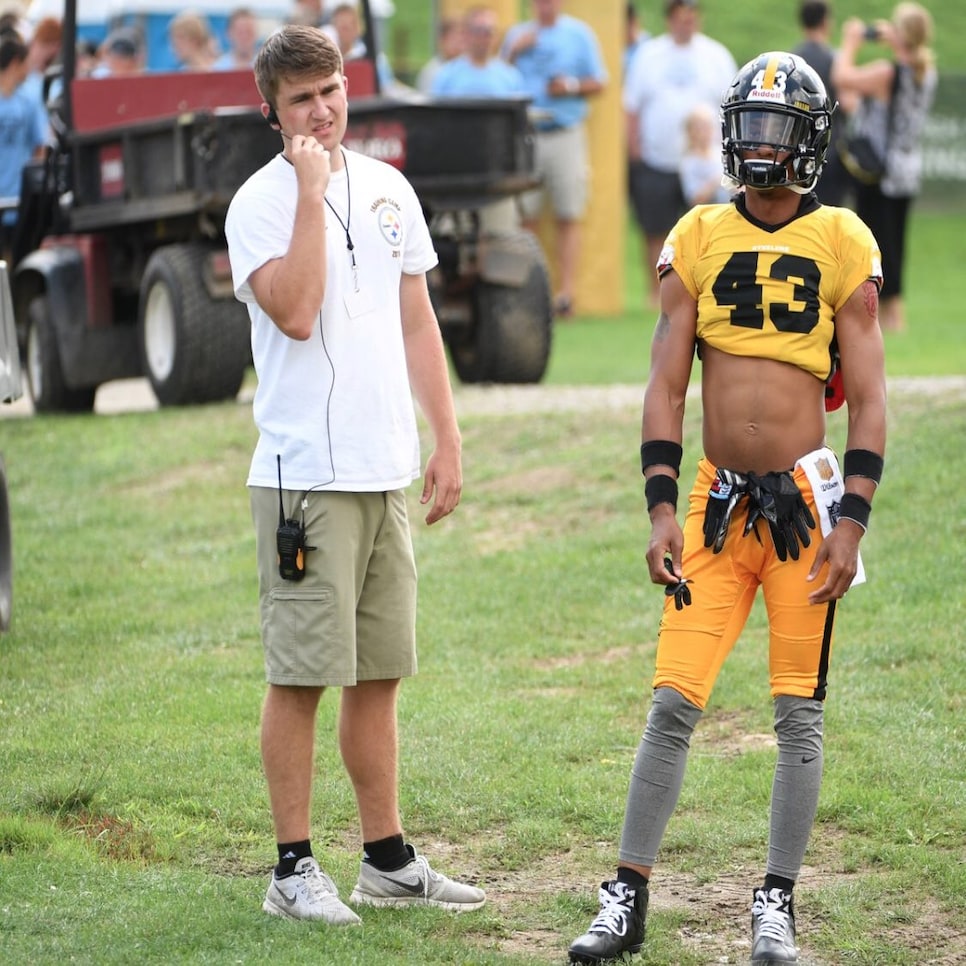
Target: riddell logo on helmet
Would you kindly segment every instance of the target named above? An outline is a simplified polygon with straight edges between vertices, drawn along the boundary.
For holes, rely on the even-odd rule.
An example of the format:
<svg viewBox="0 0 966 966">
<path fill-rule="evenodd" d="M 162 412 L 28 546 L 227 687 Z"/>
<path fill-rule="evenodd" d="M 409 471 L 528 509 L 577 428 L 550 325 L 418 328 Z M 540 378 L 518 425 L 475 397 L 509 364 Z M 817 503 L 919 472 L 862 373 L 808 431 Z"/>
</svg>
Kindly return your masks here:
<svg viewBox="0 0 966 966">
<path fill-rule="evenodd" d="M 753 88 L 748 95 L 748 100 L 761 100 L 777 102 L 784 102 L 784 96 L 782 92 L 776 89 L 765 90 L 758 88 Z"/>
</svg>

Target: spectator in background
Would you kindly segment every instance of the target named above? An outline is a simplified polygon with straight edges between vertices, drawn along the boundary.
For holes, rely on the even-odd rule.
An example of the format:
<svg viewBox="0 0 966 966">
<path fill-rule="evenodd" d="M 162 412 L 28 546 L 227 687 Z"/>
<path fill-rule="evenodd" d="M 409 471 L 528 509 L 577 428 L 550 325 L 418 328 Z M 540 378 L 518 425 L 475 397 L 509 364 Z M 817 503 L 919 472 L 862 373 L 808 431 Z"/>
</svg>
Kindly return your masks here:
<svg viewBox="0 0 966 966">
<path fill-rule="evenodd" d="M 442 65 L 461 55 L 465 48 L 465 42 L 462 19 L 454 17 L 445 17 L 438 23 L 436 42 L 436 53 L 420 70 L 416 79 L 417 90 L 427 93 L 431 91 L 435 75 Z"/>
<path fill-rule="evenodd" d="M 107 77 L 130 76 L 142 73 L 144 69 L 145 59 L 144 43 L 141 34 L 136 29 L 129 27 L 122 27 L 110 33 L 101 46 L 98 66 L 89 75 L 96 78 Z"/>
<path fill-rule="evenodd" d="M 336 42 L 344 60 L 357 59 L 366 55 L 366 46 L 362 36 L 362 27 L 360 15 L 355 5 L 349 2 L 340 4 L 332 10 L 329 20 L 329 28 L 328 32 Z"/>
<path fill-rule="evenodd" d="M 440 66 L 433 79 L 431 93 L 438 96 L 482 96 L 497 97 L 522 95 L 526 93 L 523 77 L 518 70 L 495 55 L 495 42 L 497 31 L 497 16 L 491 8 L 484 6 L 475 6 L 466 11 L 463 23 L 463 32 L 465 40 L 465 52 Z"/>
<path fill-rule="evenodd" d="M 17 220 L 16 203 L 20 196 L 22 172 L 25 165 L 32 160 L 42 158 L 47 137 L 48 126 L 46 113 L 33 95 L 24 89 L 24 82 L 28 74 L 28 45 L 12 30 L 4 33 L 0 42 L 0 197 L 4 205 L 0 218 L 0 258 L 9 259 L 10 249 Z"/>
<path fill-rule="evenodd" d="M 722 203 L 729 201 L 733 192 L 722 184 L 721 152 L 718 142 L 717 117 L 704 102 L 695 105 L 685 119 L 686 145 L 680 168 L 681 187 L 686 204 L 689 208 L 699 204 Z"/>
<path fill-rule="evenodd" d="M 367 49 L 363 34 L 363 28 L 361 16 L 357 6 L 354 2 L 342 2 L 332 9 L 327 26 L 323 28 L 324 32 L 334 40 L 340 51 L 345 62 L 367 57 Z M 381 89 L 385 91 L 393 87 L 396 83 L 389 61 L 384 52 L 379 51 L 376 58 L 376 68 Z"/>
<path fill-rule="evenodd" d="M 37 94 L 41 97 L 44 74 L 60 57 L 63 32 L 60 20 L 53 17 L 45 17 L 39 21 L 29 38 L 27 63 L 28 71 L 27 86 L 36 88 Z"/>
<path fill-rule="evenodd" d="M 173 18 L 168 27 L 169 40 L 180 70 L 206 71 L 211 69 L 217 57 L 216 46 L 209 22 L 205 16 L 192 10 L 186 10 Z"/>
<path fill-rule="evenodd" d="M 558 289 L 554 310 L 559 317 L 571 317 L 581 240 L 581 221 L 587 202 L 589 175 L 589 156 L 584 122 L 588 112 L 587 98 L 602 91 L 608 79 L 594 33 L 587 24 L 562 12 L 562 0 L 532 0 L 534 19 L 511 27 L 503 42 L 503 57 L 519 69 L 534 104 L 536 133 L 535 144 L 536 167 L 543 180 L 542 188 L 524 194 L 520 200 L 525 228 L 536 230 L 545 190 L 550 199 L 556 219 L 556 260 Z"/>
<path fill-rule="evenodd" d="M 822 80 L 833 104 L 839 102 L 832 123 L 832 137 L 821 179 L 816 191 L 822 203 L 838 206 L 845 204 L 854 188 L 854 181 L 840 160 L 838 146 L 845 122 L 852 105 L 845 99 L 840 98 L 831 79 L 831 71 L 834 52 L 829 40 L 832 28 L 832 16 L 829 4 L 823 0 L 804 0 L 799 7 L 799 20 L 804 39 L 791 52 L 801 57 L 813 68 Z"/>
<path fill-rule="evenodd" d="M 938 78 L 932 48 L 933 22 L 929 11 L 916 2 L 902 2 L 894 8 L 891 20 L 880 20 L 875 23 L 877 41 L 891 48 L 892 56 L 856 65 L 856 54 L 865 41 L 866 25 L 855 17 L 843 23 L 842 44 L 832 66 L 832 78 L 842 94 L 870 100 L 888 131 L 885 173 L 878 184 L 856 184 L 856 212 L 872 230 L 881 248 L 884 280 L 880 296 L 879 322 L 883 330 L 900 331 L 905 328 L 902 285 L 907 220 L 913 198 L 921 191 L 922 169 L 921 137 L 925 121 L 934 99 Z"/>
<path fill-rule="evenodd" d="M 226 36 L 229 47 L 213 64 L 212 70 L 229 70 L 252 69 L 258 47 L 258 21 L 253 11 L 246 7 L 238 7 L 230 12 L 226 28 Z"/>
<path fill-rule="evenodd" d="M 633 57 L 641 45 L 650 38 L 650 34 L 643 29 L 638 11 L 633 1 L 626 4 L 625 25 L 625 47 L 623 57 L 623 76 L 626 76 Z"/>
<path fill-rule="evenodd" d="M 23 83 L 22 92 L 36 103 L 43 114 L 48 130 L 48 143 L 52 143 L 44 87 L 46 71 L 57 61 L 61 51 L 62 29 L 60 20 L 53 17 L 45 17 L 38 22 L 27 42 L 28 47 L 27 62 L 27 76 Z"/>
<path fill-rule="evenodd" d="M 289 23 L 307 26 L 321 27 L 329 23 L 323 0 L 296 0 Z"/>
<path fill-rule="evenodd" d="M 75 52 L 75 77 L 90 77 L 99 64 L 99 45 L 91 39 L 82 39 L 77 41 Z"/>
<path fill-rule="evenodd" d="M 667 32 L 647 42 L 646 56 L 635 56 L 624 83 L 623 98 L 626 115 L 630 189 L 636 218 L 645 238 L 644 261 L 646 278 L 651 278 L 666 236 L 685 209 L 679 174 L 685 143 L 684 120 L 695 104 L 704 103 L 717 115 L 722 94 L 729 86 L 737 68 L 733 57 L 723 45 L 699 32 L 700 12 L 697 0 L 668 0 L 665 9 Z M 651 284 L 650 307 L 658 307 L 657 287 Z"/>
</svg>

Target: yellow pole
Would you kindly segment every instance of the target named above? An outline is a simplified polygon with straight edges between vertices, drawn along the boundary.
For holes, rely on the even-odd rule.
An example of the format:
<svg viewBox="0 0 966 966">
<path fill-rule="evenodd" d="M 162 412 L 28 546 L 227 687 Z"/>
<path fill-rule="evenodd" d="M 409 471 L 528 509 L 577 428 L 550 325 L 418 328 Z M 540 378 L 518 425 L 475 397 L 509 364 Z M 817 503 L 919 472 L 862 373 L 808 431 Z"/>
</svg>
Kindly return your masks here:
<svg viewBox="0 0 966 966">
<path fill-rule="evenodd" d="M 625 310 L 625 273 L 624 250 L 626 201 L 626 147 L 621 92 L 625 4 L 616 0 L 564 0 L 565 11 L 588 24 L 596 35 L 609 79 L 604 91 L 590 100 L 588 135 L 590 146 L 591 179 L 588 208 L 584 215 L 580 264 L 575 301 L 581 314 L 616 315 Z M 545 221 L 540 233 L 553 230 L 552 221 Z"/>
<path fill-rule="evenodd" d="M 575 300 L 581 314 L 616 315 L 625 310 L 624 228 L 626 216 L 626 154 L 621 91 L 625 4 L 614 0 L 564 0 L 564 11 L 586 22 L 596 35 L 610 80 L 602 93 L 590 99 L 588 134 L 590 144 L 591 178 L 588 207 L 584 217 L 580 263 Z M 496 14 L 502 32 L 513 23 L 533 16 L 529 0 L 490 0 L 487 4 Z M 538 233 L 553 272 L 554 228 L 552 215 L 545 211 Z M 459 16 L 480 0 L 440 0 L 439 16 Z"/>
</svg>

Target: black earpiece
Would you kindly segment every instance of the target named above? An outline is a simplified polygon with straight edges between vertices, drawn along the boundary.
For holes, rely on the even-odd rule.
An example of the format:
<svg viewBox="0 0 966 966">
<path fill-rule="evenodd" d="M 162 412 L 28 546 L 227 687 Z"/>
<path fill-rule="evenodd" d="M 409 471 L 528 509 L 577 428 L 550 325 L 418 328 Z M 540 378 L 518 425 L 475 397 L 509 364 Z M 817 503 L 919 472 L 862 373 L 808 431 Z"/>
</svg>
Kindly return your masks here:
<svg viewBox="0 0 966 966">
<path fill-rule="evenodd" d="M 265 116 L 268 123 L 274 128 L 276 128 L 283 138 L 290 141 L 292 138 L 283 131 L 275 108 L 269 105 L 269 110 Z"/>
</svg>

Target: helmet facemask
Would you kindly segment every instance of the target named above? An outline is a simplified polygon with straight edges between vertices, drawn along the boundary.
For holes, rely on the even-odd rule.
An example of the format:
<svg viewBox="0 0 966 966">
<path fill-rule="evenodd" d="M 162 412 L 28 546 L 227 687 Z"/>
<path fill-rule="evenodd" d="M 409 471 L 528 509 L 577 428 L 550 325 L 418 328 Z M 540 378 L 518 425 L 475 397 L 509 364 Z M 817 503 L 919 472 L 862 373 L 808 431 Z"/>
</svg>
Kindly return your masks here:
<svg viewBox="0 0 966 966">
<path fill-rule="evenodd" d="M 723 161 L 726 178 L 731 182 L 761 190 L 785 186 L 803 194 L 814 189 L 829 140 L 828 116 L 821 114 L 810 116 L 784 107 L 738 104 L 725 108 L 723 115 Z M 762 145 L 774 150 L 774 157 L 765 158 L 756 156 Z"/>
</svg>

